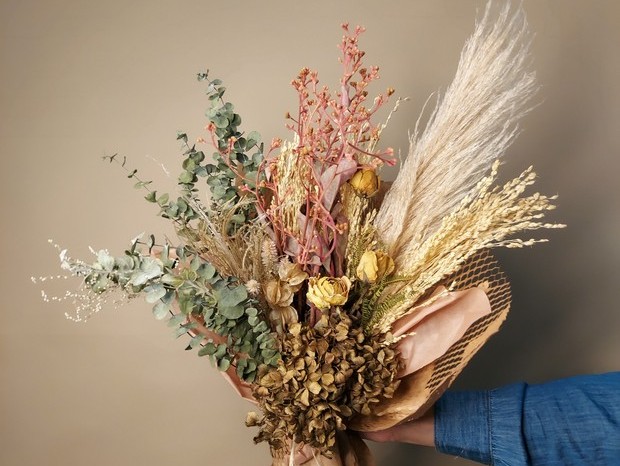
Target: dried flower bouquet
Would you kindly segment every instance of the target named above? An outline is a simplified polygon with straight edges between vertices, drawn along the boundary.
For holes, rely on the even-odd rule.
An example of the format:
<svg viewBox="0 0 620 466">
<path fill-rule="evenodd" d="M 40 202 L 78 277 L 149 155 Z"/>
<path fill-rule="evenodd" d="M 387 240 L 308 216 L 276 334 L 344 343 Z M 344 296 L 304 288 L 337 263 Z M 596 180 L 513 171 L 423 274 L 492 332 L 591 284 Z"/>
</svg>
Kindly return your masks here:
<svg viewBox="0 0 620 466">
<path fill-rule="evenodd" d="M 319 464 L 373 464 L 369 452 L 351 430 L 377 430 L 420 415 L 444 390 L 505 317 L 510 299 L 508 284 L 487 251 L 494 246 L 521 247 L 536 242 L 513 237 L 520 231 L 562 226 L 542 222 L 543 213 L 553 208 L 551 197 L 523 192 L 535 180 L 531 168 L 502 187 L 494 186 L 500 158 L 516 135 L 518 119 L 528 111 L 528 100 L 535 90 L 534 75 L 526 70 L 528 38 L 524 13 L 506 7 L 493 19 L 489 6 L 464 48 L 454 80 L 437 104 L 424 131 L 412 133 L 409 154 L 382 202 L 376 196 L 381 189 L 380 167 L 397 163 L 392 148 L 382 149 L 379 143 L 384 124 L 374 122 L 376 113 L 395 92 L 391 89 L 369 100 L 368 86 L 379 77 L 377 66 L 364 66 L 358 39 L 363 30 L 343 25 L 342 76 L 335 92 L 319 84 L 317 72 L 304 68 L 292 82 L 298 96 L 298 111 L 287 117 L 291 140 L 274 139 L 266 148 L 257 133 L 240 131 L 241 118 L 224 98 L 223 82 L 201 73 L 211 105 L 205 137 L 190 145 L 186 134 L 178 134 L 185 148 L 177 199 L 157 192 L 132 169 L 128 174 L 159 209 L 159 215 L 174 222 L 180 243 L 157 245 L 154 237 L 135 239 L 125 254 L 117 258 L 102 249 L 92 265 L 60 253 L 62 267 L 84 279 L 82 292 L 70 295 L 77 303 L 76 320 L 83 320 L 87 309 L 97 311 L 107 295 L 117 290 L 126 296 L 145 295 L 156 318 L 168 320 L 178 336 L 190 334 L 189 347 L 210 358 L 242 396 L 256 404 L 259 412 L 248 414 L 247 425 L 259 427 L 255 440 L 269 442 L 276 464 L 292 464 L 301 449 Z M 205 178 L 211 197 L 205 201 L 197 181 Z M 125 159 L 114 155 L 107 160 L 125 166 Z M 207 146 L 216 149 L 211 158 L 205 153 Z"/>
</svg>

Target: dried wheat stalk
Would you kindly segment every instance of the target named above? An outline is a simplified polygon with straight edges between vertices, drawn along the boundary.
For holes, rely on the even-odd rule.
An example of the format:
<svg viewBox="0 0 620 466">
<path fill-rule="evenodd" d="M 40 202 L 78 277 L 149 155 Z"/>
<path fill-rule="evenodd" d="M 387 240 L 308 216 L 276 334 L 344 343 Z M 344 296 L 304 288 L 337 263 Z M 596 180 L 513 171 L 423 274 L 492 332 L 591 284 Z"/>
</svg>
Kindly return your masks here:
<svg viewBox="0 0 620 466">
<path fill-rule="evenodd" d="M 541 239 L 522 240 L 510 236 L 518 232 L 543 228 L 563 228 L 562 224 L 540 222 L 545 212 L 555 208 L 552 202 L 556 197 L 549 197 L 536 193 L 526 197 L 522 196 L 526 188 L 534 183 L 535 174 L 530 167 L 518 177 L 508 182 L 503 187 L 493 186 L 496 179 L 499 164 L 497 160 L 492 166 L 490 174 L 479 182 L 471 195 L 466 196 L 454 210 L 442 220 L 440 227 L 421 244 L 409 262 L 411 266 L 401 274 L 412 278 L 397 285 L 386 288 L 383 294 L 385 298 L 377 307 L 368 327 L 388 331 L 392 323 L 406 314 L 422 296 L 425 292 L 444 278 L 456 271 L 472 256 L 479 250 L 494 247 L 505 247 L 514 248 L 527 246 L 547 240 Z"/>
</svg>

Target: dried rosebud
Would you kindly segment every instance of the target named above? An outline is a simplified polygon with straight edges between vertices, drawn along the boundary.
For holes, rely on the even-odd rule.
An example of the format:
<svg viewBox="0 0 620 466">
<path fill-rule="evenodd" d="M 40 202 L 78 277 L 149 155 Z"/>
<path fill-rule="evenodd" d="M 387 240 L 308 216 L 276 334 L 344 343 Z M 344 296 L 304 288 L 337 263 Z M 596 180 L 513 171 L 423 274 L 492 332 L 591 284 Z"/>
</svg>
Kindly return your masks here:
<svg viewBox="0 0 620 466">
<path fill-rule="evenodd" d="M 370 250 L 363 253 L 356 271 L 357 277 L 364 282 L 373 283 L 392 273 L 395 267 L 393 259 L 382 251 L 374 251 Z"/>
<path fill-rule="evenodd" d="M 294 298 L 295 289 L 286 282 L 276 279 L 272 279 L 265 284 L 263 288 L 265 298 L 270 308 L 269 318 L 278 333 L 282 333 L 285 327 L 298 321 L 298 317 L 297 312 L 291 304 Z"/>
<path fill-rule="evenodd" d="M 306 298 L 320 310 L 326 310 L 333 306 L 341 306 L 346 303 L 351 283 L 348 277 L 344 276 L 339 278 L 329 277 L 312 277 L 309 281 L 309 286 Z"/>
<path fill-rule="evenodd" d="M 270 306 L 280 307 L 285 306 L 289 306 L 292 302 L 294 296 L 294 292 L 288 284 L 279 280 L 275 279 L 267 282 L 264 286 L 264 294 L 267 301 Z"/>
<path fill-rule="evenodd" d="M 349 182 L 351 186 L 358 195 L 365 197 L 372 197 L 379 191 L 380 181 L 374 170 L 368 169 L 362 169 L 355 173 Z"/>
<path fill-rule="evenodd" d="M 308 279 L 308 274 L 302 270 L 300 265 L 297 263 L 285 262 L 281 262 L 278 269 L 278 273 L 280 280 L 287 283 L 294 291 L 298 291 L 302 284 L 304 280 Z"/>
</svg>

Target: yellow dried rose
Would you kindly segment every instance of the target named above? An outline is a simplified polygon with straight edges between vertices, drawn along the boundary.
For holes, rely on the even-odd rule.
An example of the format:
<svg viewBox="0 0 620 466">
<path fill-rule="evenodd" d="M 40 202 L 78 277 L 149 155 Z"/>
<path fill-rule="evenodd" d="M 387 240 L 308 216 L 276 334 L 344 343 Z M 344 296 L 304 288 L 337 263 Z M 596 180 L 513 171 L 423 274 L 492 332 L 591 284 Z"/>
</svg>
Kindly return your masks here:
<svg viewBox="0 0 620 466">
<path fill-rule="evenodd" d="M 379 191 L 380 181 L 374 170 L 370 169 L 363 169 L 356 172 L 350 180 L 350 185 L 358 195 L 366 197 L 372 197 Z"/>
<path fill-rule="evenodd" d="M 349 290 L 351 286 L 351 282 L 348 277 L 344 276 L 339 278 L 331 277 L 313 277 L 309 279 L 309 286 L 306 298 L 320 310 L 326 310 L 333 306 L 341 306 L 345 304 L 348 298 Z"/>
<path fill-rule="evenodd" d="M 363 253 L 356 271 L 357 277 L 364 282 L 373 283 L 387 275 L 393 272 L 395 266 L 392 258 L 382 251 L 376 251 L 370 250 Z"/>
</svg>

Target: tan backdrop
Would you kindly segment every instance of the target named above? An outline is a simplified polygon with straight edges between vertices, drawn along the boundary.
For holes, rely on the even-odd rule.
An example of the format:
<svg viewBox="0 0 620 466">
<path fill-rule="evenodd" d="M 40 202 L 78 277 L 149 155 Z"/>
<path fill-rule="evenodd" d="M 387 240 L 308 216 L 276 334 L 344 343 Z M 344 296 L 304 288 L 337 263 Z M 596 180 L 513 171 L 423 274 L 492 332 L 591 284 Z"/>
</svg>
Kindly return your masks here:
<svg viewBox="0 0 620 466">
<path fill-rule="evenodd" d="M 176 131 L 182 129 L 194 137 L 201 136 L 207 102 L 194 73 L 210 67 L 213 76 L 223 78 L 248 130 L 256 129 L 267 139 L 285 135 L 283 113 L 295 109 L 295 95 L 288 83 L 302 65 L 319 69 L 325 83 L 337 81 L 337 48 L 342 20 L 368 27 L 362 42 L 370 62 L 382 67 L 382 86 L 396 87 L 398 95 L 412 97 L 385 133 L 385 143 L 406 151 L 407 134 L 428 94 L 449 84 L 461 49 L 484 0 L 330 1 L 217 2 L 205 0 L 154 1 L 0 0 L 0 115 L 2 254 L 0 349 L 0 464 L 9 466 L 52 465 L 75 466 L 262 465 L 269 461 L 265 446 L 252 446 L 253 432 L 242 425 L 249 405 L 238 399 L 206 361 L 183 351 L 186 339 L 173 340 L 165 325 L 153 319 L 147 304 L 138 300 L 117 310 L 111 306 L 86 324 L 75 324 L 63 318 L 70 305 L 43 304 L 29 276 L 58 274 L 56 253 L 46 242 L 49 237 L 70 248 L 75 257 L 88 257 L 88 246 L 119 252 L 141 231 L 171 233 L 116 166 L 105 165 L 99 158 L 119 152 L 162 190 L 172 190 L 179 154 Z M 539 190 L 561 194 L 555 218 L 570 224 L 567 230 L 550 232 L 551 243 L 523 251 L 500 252 L 501 259 L 514 284 L 514 308 L 502 332 L 491 340 L 457 382 L 460 388 L 488 388 L 519 380 L 535 382 L 568 375 L 618 369 L 620 313 L 617 304 L 620 221 L 619 191 L 620 63 L 620 4 L 615 0 L 525 0 L 524 5 L 534 32 L 533 63 L 541 82 L 540 105 L 523 123 L 524 133 L 509 152 L 505 172 L 513 175 L 533 163 L 540 175 Z M 419 447 L 374 446 L 380 465 L 445 465 L 468 464 Z M 76 286 L 66 281 L 51 291 Z M 160 163 L 174 174 L 168 179 Z"/>
</svg>

